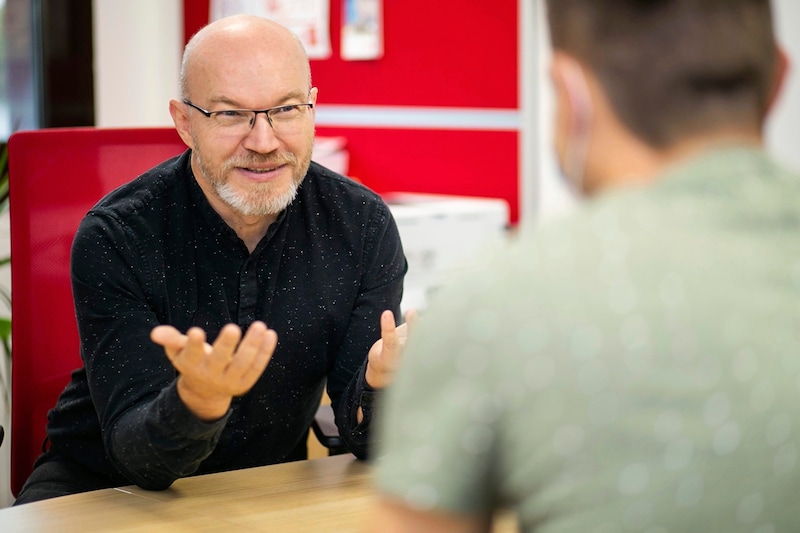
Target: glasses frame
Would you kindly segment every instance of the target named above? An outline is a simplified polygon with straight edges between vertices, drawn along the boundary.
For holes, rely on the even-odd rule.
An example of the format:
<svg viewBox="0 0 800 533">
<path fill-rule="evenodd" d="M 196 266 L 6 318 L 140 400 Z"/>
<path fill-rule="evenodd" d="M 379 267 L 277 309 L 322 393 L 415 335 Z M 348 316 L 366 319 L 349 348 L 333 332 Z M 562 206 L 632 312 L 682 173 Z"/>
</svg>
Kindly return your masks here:
<svg viewBox="0 0 800 533">
<path fill-rule="evenodd" d="M 259 113 L 264 113 L 271 127 L 276 133 L 280 133 L 280 129 L 276 129 L 272 121 L 271 113 L 277 110 L 284 109 L 288 107 L 298 108 L 303 107 L 314 108 L 314 104 L 310 102 L 295 104 L 286 104 L 260 110 L 250 109 L 226 109 L 214 111 L 207 110 L 193 103 L 187 99 L 183 99 L 182 102 L 198 111 L 206 117 L 211 118 L 218 114 L 230 112 L 235 112 L 252 113 L 252 117 L 250 120 L 248 131 L 252 131 Z"/>
</svg>

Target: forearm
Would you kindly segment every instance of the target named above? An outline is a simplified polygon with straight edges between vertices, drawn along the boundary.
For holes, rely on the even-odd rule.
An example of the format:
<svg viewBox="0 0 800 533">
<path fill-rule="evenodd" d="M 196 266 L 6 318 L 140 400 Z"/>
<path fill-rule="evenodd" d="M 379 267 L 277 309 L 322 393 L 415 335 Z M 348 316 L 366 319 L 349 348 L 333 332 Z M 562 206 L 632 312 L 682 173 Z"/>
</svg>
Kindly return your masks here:
<svg viewBox="0 0 800 533">
<path fill-rule="evenodd" d="M 107 431 L 106 446 L 111 459 L 127 478 L 137 485 L 150 490 L 162 490 L 170 486 L 176 479 L 190 475 L 196 471 L 202 461 L 213 452 L 228 416 L 214 422 L 205 423 L 192 416 L 180 400 L 174 384 L 165 389 L 152 401 L 129 410 Z"/>
</svg>

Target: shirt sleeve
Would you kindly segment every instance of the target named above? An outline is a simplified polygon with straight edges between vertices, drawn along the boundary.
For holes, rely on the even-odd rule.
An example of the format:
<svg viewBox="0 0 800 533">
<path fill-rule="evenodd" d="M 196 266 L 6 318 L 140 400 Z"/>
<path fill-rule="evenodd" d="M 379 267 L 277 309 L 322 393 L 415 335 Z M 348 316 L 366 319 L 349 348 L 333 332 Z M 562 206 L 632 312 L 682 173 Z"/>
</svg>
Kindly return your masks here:
<svg viewBox="0 0 800 533">
<path fill-rule="evenodd" d="M 149 332 L 161 322 L 153 310 L 147 288 L 152 271 L 147 263 L 148 252 L 137 248 L 136 241 L 128 236 L 123 225 L 109 216 L 90 214 L 81 224 L 73 244 L 71 262 L 72 284 L 83 360 L 93 401 L 101 428 L 104 447 L 111 463 L 132 482 L 146 489 L 165 489 L 176 479 L 191 474 L 213 450 L 228 417 L 206 424 L 191 414 L 180 399 L 176 389 L 176 372 L 161 347 L 149 340 Z"/>
<path fill-rule="evenodd" d="M 368 458 L 372 439 L 371 432 L 373 406 L 381 392 L 371 388 L 365 378 L 368 350 L 380 337 L 380 315 L 385 310 L 391 310 L 397 320 L 401 320 L 400 303 L 402 296 L 403 280 L 407 267 L 398 230 L 387 206 L 379 201 L 368 227 L 364 250 L 364 272 L 360 290 L 352 311 L 348 329 L 332 370 L 328 377 L 328 390 L 340 435 L 349 450 L 360 459 Z M 359 423 L 356 417 L 360 406 L 365 418 Z"/>
</svg>

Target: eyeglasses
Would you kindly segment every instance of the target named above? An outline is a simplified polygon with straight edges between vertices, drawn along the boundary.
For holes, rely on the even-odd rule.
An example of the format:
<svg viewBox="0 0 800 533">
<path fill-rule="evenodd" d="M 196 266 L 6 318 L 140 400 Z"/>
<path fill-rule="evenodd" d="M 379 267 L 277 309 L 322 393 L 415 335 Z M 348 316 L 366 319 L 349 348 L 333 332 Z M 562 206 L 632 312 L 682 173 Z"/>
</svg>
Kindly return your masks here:
<svg viewBox="0 0 800 533">
<path fill-rule="evenodd" d="M 183 99 L 183 103 L 197 110 L 207 118 L 211 118 L 216 126 L 231 134 L 238 135 L 246 135 L 253 127 L 259 113 L 264 113 L 270 125 L 276 133 L 291 133 L 297 131 L 303 124 L 303 119 L 309 115 L 309 110 L 313 109 L 314 104 L 308 103 L 284 105 L 262 110 L 230 109 L 215 111 L 209 111 L 194 104 L 187 99 Z"/>
</svg>

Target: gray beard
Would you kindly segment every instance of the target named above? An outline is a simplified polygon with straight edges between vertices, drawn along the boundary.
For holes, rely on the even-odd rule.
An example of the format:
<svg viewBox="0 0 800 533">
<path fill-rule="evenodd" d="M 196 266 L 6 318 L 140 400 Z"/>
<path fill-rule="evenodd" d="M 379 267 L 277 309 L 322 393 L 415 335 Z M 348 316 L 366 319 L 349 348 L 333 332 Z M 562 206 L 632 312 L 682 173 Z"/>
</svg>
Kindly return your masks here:
<svg viewBox="0 0 800 533">
<path fill-rule="evenodd" d="M 297 180 L 293 180 L 289 187 L 283 194 L 276 196 L 270 192 L 268 187 L 261 188 L 248 194 L 237 193 L 228 183 L 222 183 L 214 182 L 214 188 L 218 196 L 233 209 L 246 216 L 264 216 L 277 214 L 284 210 L 295 198 L 300 184 Z"/>
<path fill-rule="evenodd" d="M 201 151 L 195 148 L 194 156 L 204 177 L 213 187 L 215 192 L 222 201 L 236 211 L 245 216 L 262 216 L 275 215 L 281 212 L 293 201 L 310 165 L 310 157 L 298 165 L 297 159 L 291 153 L 281 157 L 280 163 L 292 164 L 294 170 L 293 179 L 286 190 L 280 194 L 276 194 L 275 185 L 271 183 L 263 183 L 246 192 L 237 192 L 223 178 L 227 169 L 223 168 L 217 176 L 205 164 Z M 241 163 L 246 167 L 246 162 L 229 162 L 231 167 Z M 199 146 L 196 139 L 195 147 Z M 312 139 L 310 145 L 313 146 L 313 137 Z"/>
</svg>

